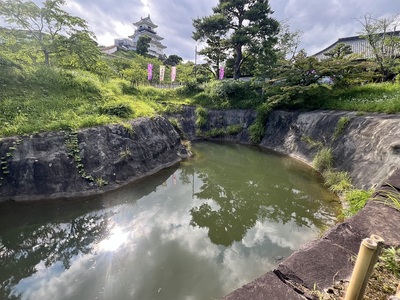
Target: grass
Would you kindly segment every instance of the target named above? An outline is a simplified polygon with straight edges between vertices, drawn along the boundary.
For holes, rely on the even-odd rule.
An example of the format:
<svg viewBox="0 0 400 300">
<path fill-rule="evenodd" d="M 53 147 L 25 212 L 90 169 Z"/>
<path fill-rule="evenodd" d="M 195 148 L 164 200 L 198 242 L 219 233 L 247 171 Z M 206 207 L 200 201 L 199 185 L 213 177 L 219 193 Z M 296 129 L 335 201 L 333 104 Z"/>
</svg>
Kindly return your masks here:
<svg viewBox="0 0 400 300">
<path fill-rule="evenodd" d="M 321 172 L 331 169 L 333 162 L 333 158 L 332 149 L 331 149 L 327 147 L 322 147 L 316 154 L 313 160 L 313 165 L 315 169 Z"/>
<path fill-rule="evenodd" d="M 344 116 L 339 119 L 334 131 L 332 139 L 335 140 L 342 134 L 348 124 L 350 120 L 351 119 L 347 116 Z"/>
<path fill-rule="evenodd" d="M 344 88 L 328 89 L 322 94 L 317 97 L 318 99 L 307 104 L 311 108 L 342 110 L 369 112 L 392 113 L 400 112 L 400 83 L 387 83 L 371 84 L 373 83 L 360 86 L 353 86 Z"/>
<path fill-rule="evenodd" d="M 140 117 L 150 117 L 163 112 L 166 108 L 166 102 L 171 107 L 177 107 L 183 104 L 191 104 L 191 100 L 176 90 L 162 90 L 151 87 L 140 87 L 136 89 L 132 88 L 129 82 L 116 78 L 105 80 L 91 73 L 83 71 L 69 71 L 53 68 L 40 68 L 30 72 L 26 72 L 16 80 L 11 80 L 5 84 L 0 84 L 0 97 L 1 101 L 0 112 L 0 137 L 29 134 L 46 131 L 52 131 L 70 129 L 74 130 L 82 128 L 121 122 Z"/>
</svg>

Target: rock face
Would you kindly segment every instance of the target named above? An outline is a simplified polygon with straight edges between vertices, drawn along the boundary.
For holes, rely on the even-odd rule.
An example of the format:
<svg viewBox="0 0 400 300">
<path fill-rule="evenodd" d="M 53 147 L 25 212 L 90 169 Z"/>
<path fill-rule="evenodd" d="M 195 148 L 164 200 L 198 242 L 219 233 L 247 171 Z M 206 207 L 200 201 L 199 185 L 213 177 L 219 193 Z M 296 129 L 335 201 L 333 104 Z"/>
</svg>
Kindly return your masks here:
<svg viewBox="0 0 400 300">
<path fill-rule="evenodd" d="M 37 134 L 30 137 L 6 138 L 1 141 L 0 148 L 1 163 L 0 196 L 0 201 L 45 199 L 86 195 L 103 192 L 151 174 L 180 161 L 178 153 L 181 146 L 179 136 L 172 126 L 165 118 L 158 117 L 153 119 L 138 119 L 131 122 L 129 127 L 118 125 L 111 125 L 81 130 L 76 134 L 69 134 L 62 132 L 53 132 Z"/>
<path fill-rule="evenodd" d="M 302 112 L 295 112 L 275 111 L 269 116 L 266 129 L 266 133 L 262 141 L 261 146 L 292 156 L 311 164 L 317 150 L 310 145 L 310 141 L 319 142 L 333 150 L 334 160 L 334 166 L 339 170 L 348 172 L 357 188 L 367 189 L 377 185 L 386 180 L 400 165 L 400 115 L 371 114 L 360 116 L 353 112 L 320 111 Z M 334 138 L 334 133 L 341 118 L 347 119 L 348 123 L 344 126 L 343 131 Z"/>
<path fill-rule="evenodd" d="M 207 110 L 207 124 L 199 129 L 203 134 L 199 134 L 196 124 L 196 114 L 195 112 L 196 108 L 191 106 L 183 107 L 182 113 L 174 115 L 172 116 L 178 119 L 182 131 L 185 139 L 192 140 L 204 139 L 205 137 L 210 140 L 235 142 L 245 144 L 250 144 L 249 137 L 248 128 L 254 121 L 256 117 L 256 112 L 252 110 L 233 109 L 227 110 L 212 110 L 214 109 Z M 240 126 L 241 128 L 231 134 L 227 133 L 216 136 L 212 136 L 208 134 L 214 129 L 226 129 L 230 126 Z"/>
<path fill-rule="evenodd" d="M 310 144 L 313 142 L 332 149 L 334 157 L 334 167 L 341 171 L 347 171 L 352 179 L 355 187 L 365 189 L 378 185 L 387 179 L 400 165 L 400 115 L 371 114 L 359 115 L 355 112 L 335 111 L 319 111 L 301 112 L 273 111 L 268 117 L 265 134 L 260 146 L 282 153 L 301 160 L 311 165 L 318 148 Z M 248 128 L 254 121 L 256 116 L 255 112 L 251 110 L 207 110 L 207 125 L 201 128 L 202 134 L 198 134 L 198 129 L 196 125 L 195 107 L 185 107 L 181 115 L 175 115 L 180 122 L 181 128 L 186 138 L 193 140 L 204 138 L 211 140 L 223 140 L 237 142 L 245 144 L 250 144 Z M 240 132 L 232 135 L 227 134 L 214 137 L 208 134 L 214 129 L 218 129 L 237 124 L 241 124 L 243 128 Z M 335 134 L 341 119 L 346 120 L 345 126 Z"/>
</svg>

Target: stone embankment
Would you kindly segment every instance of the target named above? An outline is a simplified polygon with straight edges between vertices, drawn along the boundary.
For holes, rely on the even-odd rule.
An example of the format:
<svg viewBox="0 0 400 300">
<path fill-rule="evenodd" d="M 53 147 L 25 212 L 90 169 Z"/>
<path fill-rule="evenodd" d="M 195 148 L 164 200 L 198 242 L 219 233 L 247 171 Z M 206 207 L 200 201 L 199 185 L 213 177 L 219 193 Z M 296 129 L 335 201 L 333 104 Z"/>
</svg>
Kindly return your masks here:
<svg viewBox="0 0 400 300">
<path fill-rule="evenodd" d="M 0 141 L 1 168 L 0 173 L 0 202 L 9 200 L 22 201 L 82 196 L 101 193 L 115 188 L 151 174 L 177 163 L 181 160 L 178 154 L 182 146 L 178 134 L 168 120 L 162 117 L 151 119 L 137 119 L 128 124 L 103 126 L 86 129 L 75 132 L 50 132 L 21 137 L 5 138 Z"/>
</svg>

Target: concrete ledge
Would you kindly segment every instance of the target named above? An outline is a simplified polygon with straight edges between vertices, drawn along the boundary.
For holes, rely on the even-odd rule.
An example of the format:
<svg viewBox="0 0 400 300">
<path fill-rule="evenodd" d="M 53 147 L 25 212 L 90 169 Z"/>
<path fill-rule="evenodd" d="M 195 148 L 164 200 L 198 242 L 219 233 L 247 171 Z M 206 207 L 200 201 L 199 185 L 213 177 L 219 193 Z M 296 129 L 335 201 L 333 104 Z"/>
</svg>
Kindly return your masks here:
<svg viewBox="0 0 400 300">
<path fill-rule="evenodd" d="M 304 291 L 317 289 L 321 291 L 325 291 L 339 281 L 349 281 L 353 269 L 354 259 L 358 252 L 360 244 L 363 238 L 368 237 L 372 234 L 376 234 L 384 238 L 386 246 L 400 246 L 400 212 L 389 206 L 372 200 L 356 215 L 330 229 L 321 239 L 313 241 L 294 253 L 277 267 L 273 272 L 269 272 L 226 296 L 221 300 L 256 299 L 267 299 L 271 300 L 286 299 L 312 299 Z"/>
<path fill-rule="evenodd" d="M 261 276 L 255 280 L 247 284 L 228 295 L 220 299 L 223 300 L 237 300 L 241 299 L 245 300 L 263 300 L 267 299 L 271 300 L 276 299 L 284 300 L 285 299 L 298 300 L 302 300 L 307 299 L 298 293 L 289 286 L 279 279 L 277 275 L 271 271 Z"/>
</svg>

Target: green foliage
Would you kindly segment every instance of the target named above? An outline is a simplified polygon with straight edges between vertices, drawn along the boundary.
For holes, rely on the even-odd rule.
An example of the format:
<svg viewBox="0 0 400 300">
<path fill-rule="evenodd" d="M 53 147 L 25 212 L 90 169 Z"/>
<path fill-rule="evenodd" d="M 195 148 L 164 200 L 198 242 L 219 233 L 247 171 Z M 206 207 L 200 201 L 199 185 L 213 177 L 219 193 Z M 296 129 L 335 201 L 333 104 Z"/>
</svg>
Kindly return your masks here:
<svg viewBox="0 0 400 300">
<path fill-rule="evenodd" d="M 208 114 L 206 109 L 200 106 L 198 106 L 195 111 L 196 119 L 196 127 L 199 129 L 203 128 L 207 123 L 207 114 Z"/>
<path fill-rule="evenodd" d="M 271 105 L 268 103 L 264 103 L 257 108 L 257 114 L 255 122 L 249 127 L 250 140 L 251 142 L 256 144 L 260 143 L 265 133 L 265 128 L 268 117 L 272 109 Z"/>
<path fill-rule="evenodd" d="M 224 128 L 213 128 L 209 131 L 204 133 L 205 136 L 210 137 L 221 137 L 226 135 L 226 132 Z"/>
<path fill-rule="evenodd" d="M 207 132 L 204 132 L 201 134 L 207 137 L 221 137 L 229 135 L 235 135 L 239 133 L 243 128 L 243 125 L 241 124 L 234 124 L 226 127 L 218 128 L 213 128 Z"/>
<path fill-rule="evenodd" d="M 383 249 L 383 250 L 379 258 L 379 260 L 383 263 L 385 267 L 391 271 L 397 278 L 400 278 L 400 248 L 391 247 L 389 248 Z"/>
<path fill-rule="evenodd" d="M 125 150 L 121 151 L 119 154 L 120 158 L 123 160 L 125 160 L 131 157 L 132 157 L 132 153 L 130 149 L 128 148 L 130 147 L 126 147 Z"/>
<path fill-rule="evenodd" d="M 118 104 L 108 104 L 99 108 L 99 110 L 101 114 L 106 114 L 111 116 L 115 116 L 123 118 L 127 118 L 133 115 L 133 111 L 129 103 L 120 103 Z"/>
<path fill-rule="evenodd" d="M 400 39 L 396 31 L 400 23 L 398 15 L 394 15 L 379 19 L 370 14 L 365 14 L 363 19 L 359 20 L 359 21 L 363 28 L 362 37 L 368 42 L 372 58 L 375 62 L 380 73 L 380 81 L 386 81 L 391 80 L 398 71 L 399 66 L 398 51 L 400 44 Z"/>
<path fill-rule="evenodd" d="M 393 113 L 400 112 L 400 84 L 396 83 L 380 83 L 378 84 L 367 84 L 360 86 L 353 86 L 342 88 L 341 87 L 326 91 L 325 97 L 318 102 L 311 103 L 310 108 L 345 110 L 364 112 L 372 112 Z"/>
<path fill-rule="evenodd" d="M 350 117 L 346 116 L 344 116 L 339 119 L 334 131 L 332 139 L 335 140 L 342 134 L 350 120 Z"/>
<path fill-rule="evenodd" d="M 13 36 L 22 43 L 29 43 L 31 53 L 35 53 L 36 51 L 40 51 L 44 58 L 44 62 L 48 67 L 50 64 L 50 57 L 56 53 L 64 50 L 63 46 L 68 38 L 76 34 L 80 35 L 82 32 L 86 32 L 87 36 L 94 38 L 94 34 L 88 31 L 87 22 L 81 18 L 72 16 L 60 8 L 65 4 L 65 0 L 58 0 L 44 1 L 42 7 L 37 6 L 33 1 L 25 1 L 5 0 L 0 2 L 0 14 L 8 24 L 23 30 L 10 31 Z M 25 38 L 21 38 L 21 33 L 25 35 Z"/>
<path fill-rule="evenodd" d="M 181 89 L 178 91 L 182 94 L 191 95 L 204 91 L 204 85 L 203 85 L 199 83 L 195 80 L 191 80 L 186 82 L 185 86 Z"/>
<path fill-rule="evenodd" d="M 226 130 L 227 134 L 232 135 L 238 134 L 238 133 L 242 131 L 243 127 L 243 125 L 241 124 L 233 124 L 235 125 L 231 125 L 227 126 Z"/>
<path fill-rule="evenodd" d="M 346 56 L 352 53 L 352 50 L 350 45 L 346 45 L 345 43 L 338 43 L 334 48 L 324 53 L 324 55 L 333 59 L 342 59 Z"/>
<path fill-rule="evenodd" d="M 302 140 L 306 142 L 310 147 L 311 149 L 313 148 L 317 148 L 319 149 L 323 147 L 325 145 L 320 141 L 316 141 L 311 138 L 312 137 L 306 136 L 302 136 L 301 139 Z"/>
<path fill-rule="evenodd" d="M 335 193 L 342 193 L 352 188 L 351 178 L 347 172 L 341 172 L 335 171 L 331 169 L 327 169 L 323 174 L 324 179 L 325 183 L 329 188 L 329 190 Z"/>
<path fill-rule="evenodd" d="M 256 83 L 234 80 L 214 80 L 204 85 L 204 91 L 195 96 L 195 100 L 203 106 L 221 109 L 238 108 L 255 108 L 263 102 L 263 97 L 261 94 L 261 89 Z"/>
<path fill-rule="evenodd" d="M 273 47 L 276 42 L 276 36 L 279 30 L 279 23 L 271 17 L 272 11 L 269 5 L 268 1 L 246 1 L 220 1 L 218 5 L 213 8 L 213 15 L 193 20 L 193 25 L 195 29 L 193 36 L 195 40 L 205 41 L 207 45 L 203 54 L 207 55 L 208 60 L 212 62 L 213 68 L 218 68 L 226 53 L 231 49 L 234 53 L 235 60 L 233 76 L 235 80 L 241 77 L 241 67 L 243 62 L 246 58 L 243 54 L 243 49 L 246 48 L 250 55 L 261 57 L 264 53 L 273 53 Z"/>
<path fill-rule="evenodd" d="M 137 45 L 136 52 L 141 55 L 146 55 L 150 46 L 151 37 L 146 35 L 141 35 L 143 36 L 140 36 L 137 42 Z"/>
<path fill-rule="evenodd" d="M 345 199 L 346 205 L 347 203 L 346 208 L 343 212 L 344 217 L 349 217 L 354 215 L 363 208 L 371 197 L 373 193 L 373 190 L 366 190 L 352 189 L 348 189 L 350 190 L 346 190 L 343 194 Z"/>
<path fill-rule="evenodd" d="M 333 162 L 333 158 L 332 149 L 326 147 L 322 147 L 316 154 L 313 160 L 313 165 L 315 169 L 321 172 L 331 169 Z"/>
<path fill-rule="evenodd" d="M 390 185 L 391 189 L 389 190 L 387 190 L 379 191 L 379 196 L 377 199 L 377 201 L 379 201 L 396 209 L 400 211 L 400 192 L 394 187 Z"/>
</svg>

